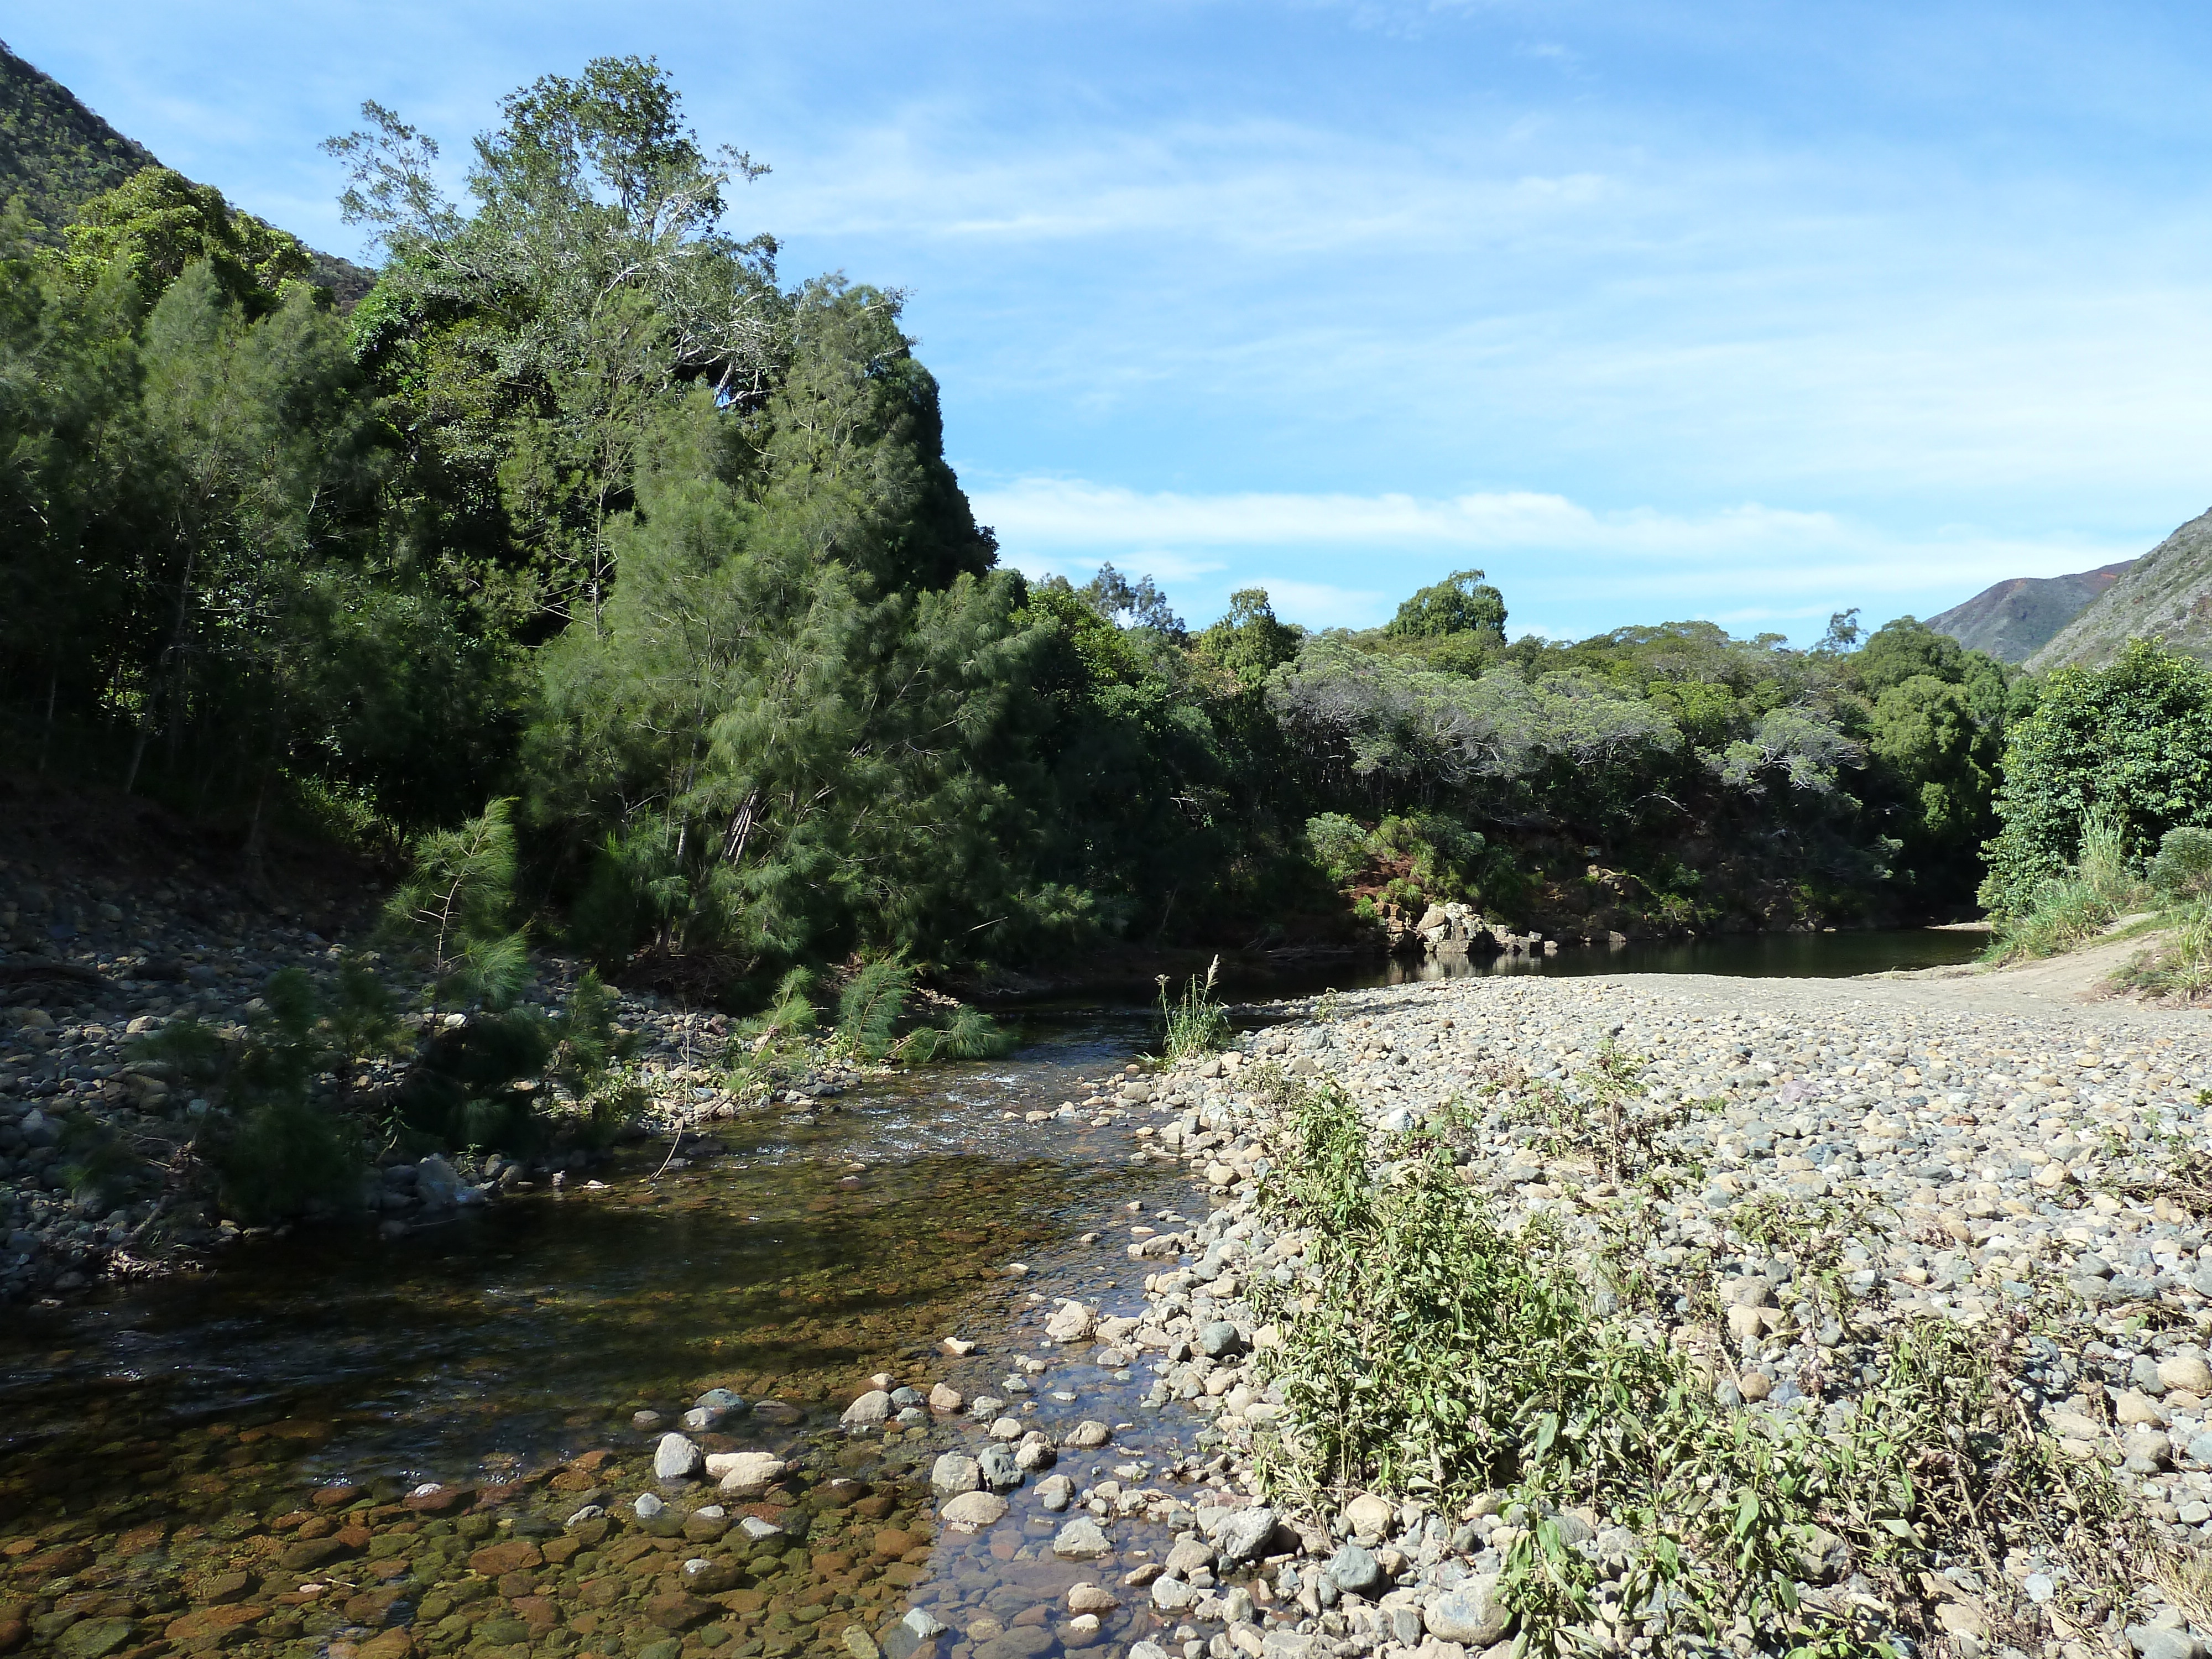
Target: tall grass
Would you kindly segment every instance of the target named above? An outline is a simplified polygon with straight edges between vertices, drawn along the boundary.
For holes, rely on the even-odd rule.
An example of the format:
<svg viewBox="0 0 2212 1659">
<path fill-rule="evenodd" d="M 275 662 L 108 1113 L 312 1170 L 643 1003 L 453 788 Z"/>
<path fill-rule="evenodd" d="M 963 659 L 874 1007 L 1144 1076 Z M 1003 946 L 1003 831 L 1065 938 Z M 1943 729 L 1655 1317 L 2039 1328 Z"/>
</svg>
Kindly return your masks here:
<svg viewBox="0 0 2212 1659">
<path fill-rule="evenodd" d="M 1997 963 L 2063 954 L 2100 933 L 2123 911 L 2148 899 L 2148 889 L 2126 854 L 2122 825 L 2116 816 L 2094 809 L 2085 818 L 2081 848 L 2075 865 L 2064 875 L 2048 878 L 2037 889 L 2029 909 L 2016 915 L 2000 917 L 1985 960 Z"/>
<path fill-rule="evenodd" d="M 1163 974 L 1157 978 L 1164 1029 L 1164 1048 L 1166 1058 L 1171 1064 L 1219 1049 L 1226 1043 L 1231 1030 L 1225 1006 L 1212 999 L 1218 975 L 1219 957 L 1213 957 L 1202 984 L 1195 976 L 1188 981 L 1182 999 L 1171 1003 L 1167 994 L 1168 976 Z"/>
</svg>

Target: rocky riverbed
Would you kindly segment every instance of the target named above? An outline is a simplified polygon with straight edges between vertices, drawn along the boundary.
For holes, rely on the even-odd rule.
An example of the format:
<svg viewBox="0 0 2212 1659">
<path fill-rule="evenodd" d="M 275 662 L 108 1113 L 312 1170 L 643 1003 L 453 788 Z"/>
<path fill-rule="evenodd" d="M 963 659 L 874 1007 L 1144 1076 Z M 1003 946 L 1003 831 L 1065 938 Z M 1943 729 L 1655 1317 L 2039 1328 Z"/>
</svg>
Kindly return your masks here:
<svg viewBox="0 0 2212 1659">
<path fill-rule="evenodd" d="M 289 967 L 325 977 L 337 969 L 344 939 L 366 938 L 374 908 L 321 906 L 310 913 L 272 908 L 232 885 L 185 878 L 124 882 L 0 859 L 0 1303 L 78 1295 L 103 1280 L 200 1267 L 246 1231 L 221 1216 L 191 1149 L 210 1103 L 180 1083 L 173 1069 L 137 1053 L 136 1040 L 184 1018 L 235 1038 L 256 1016 L 270 975 Z M 865 1073 L 823 1054 L 789 1074 L 734 1081 L 725 1062 L 729 1020 L 647 993 L 620 998 L 617 1028 L 635 1038 L 635 1066 L 645 1106 L 633 1133 L 669 1138 L 699 1131 L 670 1152 L 679 1159 L 713 1158 L 723 1150 L 712 1127 L 759 1109 L 828 1110 Z M 448 1219 L 456 1209 L 556 1182 L 582 1183 L 605 1161 L 602 1151 L 562 1134 L 529 1158 L 457 1155 L 425 1160 L 385 1150 L 363 1184 L 360 1219 L 388 1237 Z M 137 1166 L 127 1195 L 100 1194 L 70 1177 L 83 1154 L 64 1144 L 72 1123 L 114 1141 Z M 568 996 L 582 964 L 542 956 L 525 1001 L 551 1011 Z M 395 1080 L 394 1061 L 376 1059 L 351 1082 L 366 1092 Z M 382 970 L 404 999 L 421 987 L 389 963 Z M 428 1016 L 406 1018 L 415 1031 Z"/>
<path fill-rule="evenodd" d="M 1644 1056 L 1643 1099 L 1699 1103 L 1671 1133 L 1701 1179 L 1660 1201 L 1638 1247 L 1669 1343 L 1696 1344 L 1723 1411 L 1820 1422 L 1850 1402 L 1849 1365 L 1881 1329 L 1932 1316 L 2014 1346 L 2036 1421 L 2065 1455 L 2110 1465 L 2162 1560 L 2181 1564 L 2212 1534 L 2212 1422 L 2203 1195 L 2187 1182 L 2212 1049 L 2195 1017 L 2113 1006 L 1996 1012 L 1924 984 L 1645 979 L 1455 981 L 1278 1006 L 1230 1052 L 1181 1066 L 1102 1065 L 1095 1046 L 1058 1069 L 966 1067 L 929 1119 L 1000 1148 L 983 1183 L 917 1134 L 923 1095 L 860 1090 L 836 1120 L 786 1105 L 774 1158 L 759 1114 L 718 1124 L 736 1167 L 614 1168 L 596 1201 L 537 1186 L 499 1213 L 538 1213 L 581 1255 L 558 1261 L 507 1228 L 468 1249 L 500 1320 L 441 1352 L 461 1395 L 471 1362 L 548 1374 L 529 1415 L 495 1403 L 431 1458 L 381 1449 L 407 1422 L 406 1393 L 289 1395 L 158 1429 L 160 1401 L 103 1417 L 128 1365 L 152 1374 L 159 1341 L 110 1342 L 85 1373 L 58 1352 L 33 1411 L 79 1375 L 78 1427 L 33 1454 L 0 1525 L 0 1644 L 69 1653 L 599 1653 L 667 1659 L 1043 1659 L 1088 1650 L 1140 1659 L 1457 1659 L 1510 1643 L 1499 1568 L 1534 1519 L 1490 1495 L 1440 1510 L 1401 1493 L 1269 1494 L 1255 1454 L 1296 1425 L 1268 1367 L 1282 1335 L 1255 1311 L 1255 1283 L 1296 1293 L 1314 1240 L 1271 1223 L 1260 1198 L 1281 1156 L 1279 1074 L 1341 1085 L 1382 1167 L 1456 1095 L 1479 1103 L 1460 1175 L 1509 1224 L 1542 1213 L 1587 1242 L 1620 1194 L 1603 1146 L 1571 1146 L 1479 1103 L 1507 1075 L 1570 1085 L 1607 1042 Z M 2022 1620 L 2048 1607 L 2047 1651 L 2182 1656 L 2202 1646 L 2186 1577 L 2160 1578 L 2087 1625 L 2065 1562 L 2022 1549 L 1994 1561 L 1935 1561 L 1923 1587 L 1935 1637 L 1955 1654 L 2036 1652 Z M 1648 1541 L 1613 1515 L 1566 1510 L 1543 1519 L 1594 1565 L 1599 1648 L 1664 1646 L 1603 1618 Z M 653 1220 L 627 1323 L 562 1294 L 640 1207 Z M 659 1386 L 590 1395 L 560 1370 L 564 1347 L 615 1351 L 682 1332 Z M 1804 1559 L 1803 1596 L 1907 1626 L 1839 1547 Z M 826 1253 L 799 1272 L 699 1253 L 732 1229 L 784 1234 L 803 1218 Z M 1764 1223 L 1812 1217 L 1828 1256 Z M 472 1292 L 465 1284 L 437 1327 L 466 1331 Z M 1050 1224 L 1005 1227 L 1060 1191 Z M 507 1324 L 544 1345 L 508 1351 Z"/>
<path fill-rule="evenodd" d="M 1275 1073 L 1342 1086 L 1382 1167 L 1454 1097 L 1473 1099 L 1480 1128 L 1459 1172 L 1509 1226 L 1545 1212 L 1583 1242 L 1595 1280 L 1603 1218 L 1620 1197 L 1603 1145 L 1567 1146 L 1494 1109 L 1500 1079 L 1571 1085 L 1609 1044 L 1646 1059 L 1635 1087 L 1649 1103 L 1692 1102 L 1669 1145 L 1704 1179 L 1654 1207 L 1636 1267 L 1658 1285 L 1659 1339 L 1705 1352 L 1718 1405 L 1752 1415 L 1850 1413 L 1855 1364 L 1886 1331 L 1922 1316 L 1960 1322 L 2019 1355 L 2019 1390 L 2065 1455 L 2109 1464 L 2161 1556 L 2178 1564 L 2212 1540 L 2212 1265 L 2201 1165 L 2212 1036 L 2200 1017 L 2109 1005 L 1991 1011 L 1990 986 L 1645 978 L 1624 981 L 1479 981 L 1410 987 L 1285 1007 L 1293 1023 L 1247 1036 L 1233 1052 L 1156 1075 L 1133 1071 L 1110 1096 L 1157 1115 L 1137 1135 L 1147 1156 L 1186 1163 L 1210 1190 L 1206 1218 L 1177 1233 L 1133 1224 L 1127 1250 L 1158 1262 L 1139 1322 L 1100 1332 L 1157 1373 L 1148 1401 L 1206 1412 L 1231 1487 L 1261 1505 L 1252 1449 L 1285 1416 L 1267 1361 L 1280 1334 L 1252 1310 L 1255 1279 L 1294 1291 L 1311 1283 L 1304 1236 L 1272 1230 L 1258 1200 L 1285 1133 Z M 1260 1566 L 1281 1595 L 1240 1624 L 1204 1576 L 1227 1565 L 1215 1544 L 1222 1516 L 1149 1589 L 1158 1608 L 1224 1620 L 1230 1646 L 1254 1652 L 1310 1640 L 1348 1650 L 1455 1659 L 1508 1634 L 1495 1595 L 1503 1553 L 1528 1522 L 1488 1501 L 1437 1515 L 1419 1502 L 1341 1492 L 1311 1514 L 1273 1510 Z M 2022 1550 L 1999 1561 L 1941 1563 L 1923 1586 L 1936 1632 L 1959 1654 L 2010 1650 L 2041 1607 L 2053 1652 L 2200 1653 L 2211 1633 L 2202 1606 L 2153 1580 L 2094 1629 L 2068 1622 L 2066 1567 Z M 1622 1582 L 1644 1541 L 1597 1512 L 1556 1517 L 1607 1589 Z M 1811 1605 L 1876 1600 L 1840 1548 L 1807 1561 L 1802 1592 Z M 1594 1646 L 1643 1645 L 1632 1625 L 1585 1631 Z M 1850 1329 L 1819 1294 L 1839 1278 Z"/>
</svg>

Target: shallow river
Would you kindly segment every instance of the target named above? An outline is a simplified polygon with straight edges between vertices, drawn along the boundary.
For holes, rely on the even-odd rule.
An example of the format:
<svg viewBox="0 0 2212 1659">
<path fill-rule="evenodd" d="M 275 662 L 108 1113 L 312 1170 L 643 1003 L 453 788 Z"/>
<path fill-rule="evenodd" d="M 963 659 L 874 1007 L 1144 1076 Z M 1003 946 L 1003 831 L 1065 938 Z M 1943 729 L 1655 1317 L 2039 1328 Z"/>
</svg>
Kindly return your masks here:
<svg viewBox="0 0 2212 1659">
<path fill-rule="evenodd" d="M 109 1289 L 62 1310 L 0 1310 L 0 1635 L 88 1659 L 166 1637 L 178 1650 L 329 1653 L 383 1638 L 372 1659 L 413 1649 L 678 1654 L 868 1656 L 845 1626 L 875 1633 L 916 1606 L 951 1628 L 931 1645 L 945 1659 L 1041 1659 L 1060 1650 L 1172 1634 L 1137 1590 L 1097 1629 L 1070 1622 L 1061 1597 L 1081 1578 L 1115 1586 L 1203 1493 L 1202 1415 L 1139 1406 L 1150 1373 L 1099 1370 L 1093 1346 L 1054 1347 L 1040 1328 L 1058 1296 L 1136 1314 L 1146 1267 L 1124 1254 L 1130 1224 L 1203 1218 L 1206 1194 L 1174 1164 L 1133 1163 L 1127 1125 L 1026 1121 L 1133 1059 L 1153 1033 L 1140 1009 L 1063 1005 L 1029 1014 L 1024 1048 L 1008 1062 L 941 1069 L 861 1093 L 811 1123 L 781 1112 L 717 1128 L 725 1155 L 661 1170 L 659 1150 L 604 1172 L 605 1190 L 515 1198 L 387 1244 L 338 1229 L 245 1245 L 216 1273 Z M 876 1371 L 1006 1399 L 1007 1413 L 1058 1438 L 1083 1419 L 1113 1426 L 1106 1449 L 1063 1455 L 1058 1473 L 1152 1494 L 1116 1504 L 1112 1558 L 1057 1562 L 1033 1477 L 1003 1525 L 974 1539 L 932 1534 L 926 1480 L 939 1451 L 979 1449 L 986 1425 L 958 1418 L 852 1444 L 831 1436 L 839 1407 Z M 581 1493 L 624 1515 L 658 1433 L 632 1427 L 641 1408 L 674 1417 L 712 1386 L 787 1403 L 781 1424 L 740 1414 L 708 1445 L 788 1455 L 795 1474 L 766 1506 L 783 1531 L 769 1540 L 647 1541 L 631 1528 L 576 1554 L 556 1526 Z M 1981 943 L 1972 934 L 1820 935 L 1558 957 L 1541 971 L 1856 972 L 1964 958 Z M 670 1609 L 650 1596 L 689 1550 L 726 1558 L 736 1594 Z M 400 1500 L 422 1483 L 496 1487 L 565 1465 L 557 1480 L 486 1497 L 471 1514 L 410 1513 Z M 548 1536 L 542 1558 L 485 1591 L 465 1562 L 483 1543 Z M 571 1460 L 611 1450 L 616 1461 L 586 1475 Z M 950 1335 L 980 1345 L 958 1360 L 936 1346 Z M 320 1534 L 352 1540 L 343 1551 L 308 1549 Z"/>
</svg>

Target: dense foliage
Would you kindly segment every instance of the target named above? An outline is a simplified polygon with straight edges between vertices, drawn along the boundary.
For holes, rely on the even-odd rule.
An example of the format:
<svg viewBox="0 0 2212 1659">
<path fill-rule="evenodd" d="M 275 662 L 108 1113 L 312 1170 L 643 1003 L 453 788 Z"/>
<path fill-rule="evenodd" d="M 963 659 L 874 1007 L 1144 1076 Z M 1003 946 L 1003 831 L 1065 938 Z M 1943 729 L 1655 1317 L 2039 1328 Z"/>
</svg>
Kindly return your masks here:
<svg viewBox="0 0 2212 1659">
<path fill-rule="evenodd" d="M 784 284 L 773 239 L 720 228 L 754 161 L 701 148 L 658 67 L 611 58 L 517 91 L 475 148 L 464 202 L 438 190 L 435 143 L 386 109 L 329 147 L 353 173 L 344 206 L 382 246 L 377 285 L 348 313 L 310 282 L 307 251 L 176 174 L 147 169 L 87 205 L 58 245 L 15 222 L 0 289 L 0 714 L 18 756 L 237 818 L 250 853 L 273 814 L 392 848 L 514 797 L 514 853 L 529 904 L 609 969 L 684 973 L 768 1000 L 793 965 L 862 957 L 927 964 L 1036 957 L 1103 938 L 1230 944 L 1352 932 L 1381 914 L 1455 898 L 1557 932 L 1810 925 L 1944 910 L 1972 892 L 2014 688 L 2004 668 L 1907 619 L 1860 641 L 1848 617 L 1812 652 L 1694 623 L 1621 629 L 1575 644 L 1507 640 L 1505 597 L 1471 570 L 1412 594 L 1386 629 L 1308 635 L 1249 590 L 1212 625 L 1191 630 L 1149 580 L 1029 580 L 1002 565 L 945 459 L 937 385 L 902 330 L 897 295 L 833 277 Z"/>
<path fill-rule="evenodd" d="M 2105 823 L 2118 859 L 2137 861 L 2160 850 L 2165 833 L 2178 826 L 2212 826 L 2212 672 L 2195 660 L 2139 640 L 2130 641 L 2111 665 L 2097 669 L 2061 667 L 2045 681 L 2035 711 L 2012 728 L 1996 807 L 2003 829 L 1988 846 L 1988 874 L 1981 890 L 1981 902 L 1999 916 L 2026 913 L 2043 884 L 2075 865 L 2093 819 Z"/>
</svg>

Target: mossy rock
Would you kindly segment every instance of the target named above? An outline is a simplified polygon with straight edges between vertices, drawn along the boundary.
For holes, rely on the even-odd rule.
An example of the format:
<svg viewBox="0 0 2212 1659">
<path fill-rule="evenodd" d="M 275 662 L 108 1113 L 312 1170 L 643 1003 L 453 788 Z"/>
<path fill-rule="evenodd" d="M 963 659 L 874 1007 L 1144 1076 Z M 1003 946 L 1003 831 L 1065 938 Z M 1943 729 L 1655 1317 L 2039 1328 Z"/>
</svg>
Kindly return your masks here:
<svg viewBox="0 0 2212 1659">
<path fill-rule="evenodd" d="M 116 1618 L 81 1620 L 70 1626 L 55 1642 L 56 1651 L 65 1659 L 102 1659 L 129 1644 L 135 1630 L 131 1620 Z"/>
</svg>

